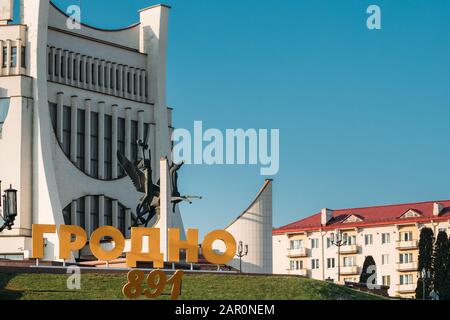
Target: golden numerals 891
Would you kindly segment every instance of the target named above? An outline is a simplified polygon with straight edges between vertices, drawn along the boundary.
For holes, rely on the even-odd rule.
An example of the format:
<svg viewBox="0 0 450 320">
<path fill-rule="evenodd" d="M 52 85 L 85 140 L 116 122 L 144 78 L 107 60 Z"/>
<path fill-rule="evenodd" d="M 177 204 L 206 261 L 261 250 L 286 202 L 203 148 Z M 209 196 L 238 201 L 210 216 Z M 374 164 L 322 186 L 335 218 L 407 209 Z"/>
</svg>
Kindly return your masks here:
<svg viewBox="0 0 450 320">
<path fill-rule="evenodd" d="M 136 299 L 143 295 L 150 299 L 158 298 L 163 292 L 167 284 L 171 285 L 171 300 L 177 300 L 181 292 L 181 282 L 184 275 L 184 272 L 180 270 L 176 271 L 168 280 L 166 273 L 161 270 L 154 270 L 149 273 L 146 279 L 147 285 L 148 288 L 144 289 L 142 285 L 146 274 L 141 270 L 132 270 L 127 275 L 128 282 L 125 285 L 122 290 L 124 296 L 130 299 Z"/>
</svg>

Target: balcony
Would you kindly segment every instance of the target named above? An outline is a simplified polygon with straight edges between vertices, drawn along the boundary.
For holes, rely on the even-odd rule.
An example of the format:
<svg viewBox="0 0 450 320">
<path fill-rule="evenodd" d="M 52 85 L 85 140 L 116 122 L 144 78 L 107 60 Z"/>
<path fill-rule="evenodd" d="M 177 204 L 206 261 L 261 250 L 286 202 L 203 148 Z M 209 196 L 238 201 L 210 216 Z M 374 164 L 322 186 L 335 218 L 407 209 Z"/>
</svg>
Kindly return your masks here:
<svg viewBox="0 0 450 320">
<path fill-rule="evenodd" d="M 397 267 L 397 271 L 404 272 L 412 271 L 416 271 L 418 270 L 418 266 L 417 262 L 411 262 L 407 263 L 398 263 Z"/>
<path fill-rule="evenodd" d="M 307 249 L 305 248 L 299 248 L 297 249 L 288 249 L 288 253 L 287 256 L 290 257 L 307 257 L 308 255 Z"/>
<path fill-rule="evenodd" d="M 355 275 L 359 274 L 359 270 L 358 266 L 343 266 L 345 267 L 341 267 L 340 272 L 341 275 Z"/>
<path fill-rule="evenodd" d="M 416 284 L 405 284 L 403 285 L 398 285 L 397 288 L 397 292 L 400 293 L 411 293 L 415 292 L 416 288 Z"/>
<path fill-rule="evenodd" d="M 398 241 L 397 244 L 397 249 L 400 250 L 406 250 L 417 249 L 418 247 L 418 242 L 417 240 L 414 240 L 410 241 Z"/>
<path fill-rule="evenodd" d="M 358 246 L 356 245 L 345 245 L 340 248 L 340 254 L 357 254 L 358 252 Z"/>
<path fill-rule="evenodd" d="M 287 269 L 289 275 L 297 275 L 305 277 L 308 277 L 309 273 L 307 269 L 299 269 L 297 270 Z"/>
</svg>

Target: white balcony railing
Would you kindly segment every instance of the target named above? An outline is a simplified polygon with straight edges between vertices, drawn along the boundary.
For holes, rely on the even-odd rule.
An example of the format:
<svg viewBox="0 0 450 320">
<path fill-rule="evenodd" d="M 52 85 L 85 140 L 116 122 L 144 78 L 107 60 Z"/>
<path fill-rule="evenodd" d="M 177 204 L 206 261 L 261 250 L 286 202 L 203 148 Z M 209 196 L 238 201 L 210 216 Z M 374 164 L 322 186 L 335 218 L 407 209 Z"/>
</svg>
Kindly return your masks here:
<svg viewBox="0 0 450 320">
<path fill-rule="evenodd" d="M 290 257 L 307 257 L 308 255 L 307 249 L 305 248 L 299 248 L 297 249 L 288 249 L 288 254 L 286 254 Z"/>
<path fill-rule="evenodd" d="M 354 275 L 359 274 L 359 270 L 358 266 L 343 266 L 342 268 L 341 266 L 340 273 L 342 275 Z"/>
<path fill-rule="evenodd" d="M 418 266 L 417 262 L 411 262 L 407 263 L 398 263 L 397 268 L 398 271 L 416 271 L 418 270 Z"/>
<path fill-rule="evenodd" d="M 398 241 L 397 244 L 397 248 L 400 250 L 405 250 L 414 249 L 418 248 L 418 241 L 416 240 L 413 240 L 409 241 Z"/>
<path fill-rule="evenodd" d="M 415 292 L 416 288 L 416 285 L 414 284 L 405 284 L 401 285 L 398 285 L 397 287 L 397 291 L 400 293 L 408 293 Z"/>
<path fill-rule="evenodd" d="M 343 254 L 353 254 L 358 253 L 358 246 L 356 245 L 345 245 L 340 248 L 340 253 Z"/>
<path fill-rule="evenodd" d="M 307 269 L 297 269 L 299 270 L 292 269 L 288 269 L 288 274 L 293 275 L 299 275 L 304 277 L 308 277 L 308 273 L 309 274 Z"/>
</svg>

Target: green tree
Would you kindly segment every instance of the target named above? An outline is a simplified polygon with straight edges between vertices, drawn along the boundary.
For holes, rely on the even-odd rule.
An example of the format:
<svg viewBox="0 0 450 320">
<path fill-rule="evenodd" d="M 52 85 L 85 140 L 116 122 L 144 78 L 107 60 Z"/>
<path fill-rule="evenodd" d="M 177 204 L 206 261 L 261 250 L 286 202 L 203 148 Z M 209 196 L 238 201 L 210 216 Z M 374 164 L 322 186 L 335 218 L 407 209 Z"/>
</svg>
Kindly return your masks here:
<svg viewBox="0 0 450 320">
<path fill-rule="evenodd" d="M 367 283 L 369 277 L 376 273 L 376 264 L 374 258 L 371 256 L 367 256 L 365 259 L 359 281 L 361 283 Z M 372 267 L 369 271 L 369 266 L 370 268 L 372 265 Z M 376 282 L 376 277 L 375 280 Z"/>
<path fill-rule="evenodd" d="M 440 296 L 440 299 L 444 299 L 448 298 L 448 290 L 446 281 L 447 279 L 448 272 L 449 240 L 446 232 L 441 231 L 438 235 L 434 248 L 433 257 L 433 274 L 432 281 L 434 290 L 438 292 Z"/>
<path fill-rule="evenodd" d="M 428 228 L 422 228 L 420 235 L 419 246 L 418 269 L 419 277 L 424 269 L 427 273 L 432 272 L 434 235 L 432 229 Z M 429 296 L 432 286 L 430 279 L 425 279 L 424 283 L 425 291 L 425 300 Z M 416 299 L 423 299 L 423 289 L 419 287 L 419 282 L 416 291 Z"/>
</svg>

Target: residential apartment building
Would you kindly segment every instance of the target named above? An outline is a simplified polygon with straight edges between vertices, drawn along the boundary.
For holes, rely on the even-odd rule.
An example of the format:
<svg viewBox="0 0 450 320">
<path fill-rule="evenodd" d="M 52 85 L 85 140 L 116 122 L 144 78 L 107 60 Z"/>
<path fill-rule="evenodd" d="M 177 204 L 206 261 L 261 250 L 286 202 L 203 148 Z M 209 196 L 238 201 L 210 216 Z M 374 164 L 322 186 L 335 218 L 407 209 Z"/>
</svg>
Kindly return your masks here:
<svg viewBox="0 0 450 320">
<path fill-rule="evenodd" d="M 294 274 L 321 280 L 332 280 L 337 283 L 352 282 L 358 282 L 366 256 L 372 256 L 376 264 L 376 283 L 389 286 L 389 292 L 390 296 L 407 297 L 414 297 L 418 276 L 417 264 L 418 258 L 418 242 L 421 228 L 430 227 L 436 235 L 440 231 L 449 232 L 450 224 L 450 200 L 440 201 L 334 210 L 324 209 L 319 213 L 277 229 L 273 230 L 273 269 L 275 274 Z M 338 248 L 332 240 L 338 239 L 338 233 L 346 243 Z"/>
</svg>

